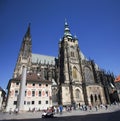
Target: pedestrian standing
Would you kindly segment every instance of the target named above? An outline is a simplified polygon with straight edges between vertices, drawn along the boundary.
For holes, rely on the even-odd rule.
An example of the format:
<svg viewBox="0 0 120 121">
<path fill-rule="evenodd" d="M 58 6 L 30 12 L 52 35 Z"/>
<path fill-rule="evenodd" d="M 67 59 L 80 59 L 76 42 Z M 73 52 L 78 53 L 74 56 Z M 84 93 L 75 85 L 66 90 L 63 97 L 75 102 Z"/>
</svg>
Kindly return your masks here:
<svg viewBox="0 0 120 121">
<path fill-rule="evenodd" d="M 62 106 L 62 105 L 59 106 L 60 114 L 62 114 L 63 107 Z"/>
<path fill-rule="evenodd" d="M 106 106 L 106 111 L 108 109 L 108 105 L 106 103 L 105 108 Z"/>
</svg>

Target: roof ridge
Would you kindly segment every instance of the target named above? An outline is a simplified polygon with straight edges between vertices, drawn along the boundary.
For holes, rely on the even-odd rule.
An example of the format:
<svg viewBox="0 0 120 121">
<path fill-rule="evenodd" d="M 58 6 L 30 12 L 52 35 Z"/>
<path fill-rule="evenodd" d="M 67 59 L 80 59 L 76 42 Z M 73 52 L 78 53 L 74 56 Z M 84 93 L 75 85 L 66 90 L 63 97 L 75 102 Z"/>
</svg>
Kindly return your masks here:
<svg viewBox="0 0 120 121">
<path fill-rule="evenodd" d="M 36 55 L 43 56 L 52 57 L 57 58 L 54 56 L 46 55 L 34 53 L 32 53 L 32 55 Z"/>
</svg>

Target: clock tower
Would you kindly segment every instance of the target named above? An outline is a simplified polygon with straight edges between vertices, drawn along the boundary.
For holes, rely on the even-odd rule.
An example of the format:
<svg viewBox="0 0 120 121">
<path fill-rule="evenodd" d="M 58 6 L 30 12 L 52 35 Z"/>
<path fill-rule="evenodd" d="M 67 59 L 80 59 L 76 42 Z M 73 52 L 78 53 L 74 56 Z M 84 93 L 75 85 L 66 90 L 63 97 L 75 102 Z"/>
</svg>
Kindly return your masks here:
<svg viewBox="0 0 120 121">
<path fill-rule="evenodd" d="M 68 21 L 65 21 L 64 34 L 63 38 L 60 40 L 59 45 L 59 68 L 60 74 L 59 78 L 60 90 L 60 103 L 64 105 L 82 104 L 84 104 L 84 100 L 82 88 L 82 76 L 81 61 L 81 57 L 78 42 L 78 40 L 76 36 L 73 37 L 70 31 L 69 26 L 67 22 Z"/>
</svg>

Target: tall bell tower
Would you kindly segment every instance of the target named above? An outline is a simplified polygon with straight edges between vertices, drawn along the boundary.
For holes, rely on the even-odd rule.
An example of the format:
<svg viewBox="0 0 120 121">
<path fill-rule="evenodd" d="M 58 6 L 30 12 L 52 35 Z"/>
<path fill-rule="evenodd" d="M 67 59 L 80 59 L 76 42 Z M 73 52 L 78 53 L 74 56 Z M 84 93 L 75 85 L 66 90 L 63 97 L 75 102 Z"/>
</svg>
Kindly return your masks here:
<svg viewBox="0 0 120 121">
<path fill-rule="evenodd" d="M 83 104 L 84 102 L 84 100 L 82 88 L 82 83 L 81 60 L 79 47 L 78 42 L 78 38 L 77 40 L 76 36 L 73 37 L 70 31 L 69 26 L 67 22 L 68 21 L 65 21 L 64 30 L 64 35 L 62 39 L 59 43 L 59 68 L 60 76 L 59 74 L 60 91 L 59 96 L 60 94 L 60 103 L 64 105 L 77 104 Z"/>
<path fill-rule="evenodd" d="M 21 75 L 22 73 L 22 67 L 25 66 L 28 68 L 28 71 L 30 66 L 31 66 L 31 59 L 32 53 L 31 55 L 32 49 L 31 45 L 32 47 L 32 43 L 30 31 L 30 24 L 29 24 L 28 28 L 23 38 L 22 44 L 20 50 L 16 65 L 14 71 L 13 78 L 17 78 L 16 77 Z"/>
</svg>

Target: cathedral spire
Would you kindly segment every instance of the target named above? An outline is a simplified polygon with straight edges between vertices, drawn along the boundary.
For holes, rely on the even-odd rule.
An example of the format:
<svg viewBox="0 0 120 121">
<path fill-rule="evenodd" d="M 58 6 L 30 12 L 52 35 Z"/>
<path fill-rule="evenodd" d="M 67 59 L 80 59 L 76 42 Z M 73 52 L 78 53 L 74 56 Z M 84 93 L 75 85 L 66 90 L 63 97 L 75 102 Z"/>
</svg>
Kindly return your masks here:
<svg viewBox="0 0 120 121">
<path fill-rule="evenodd" d="M 25 37 L 31 37 L 30 30 L 30 26 L 31 24 L 29 22 L 28 28 L 26 32 Z"/>
<path fill-rule="evenodd" d="M 29 24 L 26 32 L 23 38 L 23 39 L 19 53 L 19 54 L 15 68 L 13 76 L 15 78 L 18 76 L 20 76 L 22 72 L 22 65 L 27 66 L 25 67 L 29 67 L 31 64 L 32 49 L 32 42 L 30 30 L 30 24 Z"/>
<path fill-rule="evenodd" d="M 64 28 L 65 26 L 64 31 L 64 36 L 67 37 L 72 38 L 72 35 L 70 31 L 69 26 L 66 19 L 65 18 L 65 23 Z"/>
</svg>

